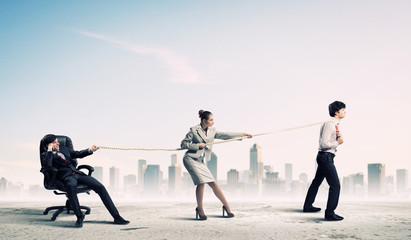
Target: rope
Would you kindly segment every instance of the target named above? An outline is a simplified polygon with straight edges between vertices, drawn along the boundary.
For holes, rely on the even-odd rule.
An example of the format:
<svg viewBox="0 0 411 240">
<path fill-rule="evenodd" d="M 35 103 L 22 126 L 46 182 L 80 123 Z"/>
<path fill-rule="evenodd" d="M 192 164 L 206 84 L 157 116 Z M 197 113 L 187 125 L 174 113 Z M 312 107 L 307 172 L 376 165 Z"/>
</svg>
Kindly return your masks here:
<svg viewBox="0 0 411 240">
<path fill-rule="evenodd" d="M 187 149 L 179 148 L 141 148 L 143 147 L 135 148 L 114 147 L 104 146 L 97 146 L 101 149 L 115 150 L 130 151 L 178 151 L 185 150 Z M 300 126 L 296 127 L 283 129 L 272 132 L 268 132 L 251 135 L 254 137 L 266 135 L 283 132 L 290 131 L 303 128 L 309 127 L 325 123 L 331 121 L 329 120 L 326 121 L 318 122 Z M 206 146 L 212 145 L 221 144 L 229 142 L 242 140 L 248 138 L 247 136 L 241 136 L 243 137 L 238 137 L 230 139 L 206 143 Z"/>
</svg>

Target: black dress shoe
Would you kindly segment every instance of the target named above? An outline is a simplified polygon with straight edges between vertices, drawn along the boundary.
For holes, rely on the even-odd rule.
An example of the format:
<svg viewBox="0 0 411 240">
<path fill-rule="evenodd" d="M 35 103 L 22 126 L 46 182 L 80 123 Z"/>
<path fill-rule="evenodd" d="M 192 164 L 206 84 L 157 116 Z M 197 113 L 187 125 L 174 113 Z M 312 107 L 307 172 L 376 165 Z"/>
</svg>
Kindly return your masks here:
<svg viewBox="0 0 411 240">
<path fill-rule="evenodd" d="M 119 216 L 115 218 L 114 219 L 114 223 L 117 224 L 121 225 L 125 225 L 130 223 L 130 221 L 124 219 L 120 216 Z"/>
<path fill-rule="evenodd" d="M 325 219 L 331 221 L 340 221 L 344 219 L 344 218 L 336 214 L 331 214 L 333 215 L 325 215 Z"/>
<path fill-rule="evenodd" d="M 77 228 L 81 228 L 83 225 L 83 221 L 85 217 L 85 216 L 83 213 L 82 215 L 77 217 L 77 222 L 76 220 L 75 227 Z"/>
<path fill-rule="evenodd" d="M 305 207 L 303 208 L 303 212 L 316 212 L 321 211 L 321 208 L 316 208 L 318 207 L 309 206 L 311 207 Z"/>
</svg>

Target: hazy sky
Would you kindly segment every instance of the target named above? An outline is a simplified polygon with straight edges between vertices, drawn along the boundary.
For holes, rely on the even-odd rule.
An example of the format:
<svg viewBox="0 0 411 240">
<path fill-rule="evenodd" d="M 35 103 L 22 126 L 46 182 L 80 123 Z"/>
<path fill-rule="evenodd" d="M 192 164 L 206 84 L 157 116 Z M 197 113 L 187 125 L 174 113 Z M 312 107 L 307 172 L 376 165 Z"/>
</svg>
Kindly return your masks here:
<svg viewBox="0 0 411 240">
<path fill-rule="evenodd" d="M 367 173 L 367 163 L 381 162 L 386 164 L 387 175 L 394 175 L 397 168 L 411 169 L 411 27 L 411 1 L 237 1 L 0 1 L 0 176 L 14 182 L 29 184 L 42 184 L 38 147 L 40 139 L 47 133 L 63 134 L 72 137 L 76 149 L 84 149 L 93 144 L 109 146 L 177 148 L 191 126 L 198 124 L 198 110 L 203 109 L 214 112 L 216 130 L 248 132 L 252 134 L 297 126 L 329 119 L 327 105 L 336 99 L 347 103 L 347 115 L 340 127 L 346 142 L 339 147 L 335 161 L 340 177 L 359 172 Z M 312 179 L 315 169 L 315 158 L 318 146 L 319 126 L 215 146 L 214 150 L 218 157 L 218 177 L 224 180 L 229 169 L 245 170 L 249 168 L 249 149 L 255 142 L 262 146 L 264 165 L 272 165 L 284 178 L 284 163 L 293 163 L 294 179 L 303 171 Z M 84 159 L 79 163 L 105 167 L 104 182 L 108 184 L 108 167 L 119 166 L 121 175 L 137 174 L 137 159 L 146 159 L 149 164 L 160 164 L 166 178 L 171 152 L 126 152 L 100 150 L 93 155 Z M 179 151 L 180 164 L 184 153 Z"/>
</svg>

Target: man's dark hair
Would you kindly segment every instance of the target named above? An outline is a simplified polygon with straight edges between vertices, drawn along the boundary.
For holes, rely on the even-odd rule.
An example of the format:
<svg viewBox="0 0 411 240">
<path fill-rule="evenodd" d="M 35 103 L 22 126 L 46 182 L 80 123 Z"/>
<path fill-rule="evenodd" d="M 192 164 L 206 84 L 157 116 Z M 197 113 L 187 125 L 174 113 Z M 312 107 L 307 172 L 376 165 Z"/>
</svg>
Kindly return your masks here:
<svg viewBox="0 0 411 240">
<path fill-rule="evenodd" d="M 346 108 L 346 106 L 343 102 L 337 101 L 335 101 L 329 105 L 329 115 L 332 117 L 334 117 L 336 112 L 337 112 L 341 109 Z"/>
<path fill-rule="evenodd" d="M 43 139 L 43 143 L 46 148 L 47 148 L 48 144 L 49 144 L 55 141 L 57 137 L 55 136 L 57 135 L 52 134 L 48 134 L 44 136 Z"/>
</svg>

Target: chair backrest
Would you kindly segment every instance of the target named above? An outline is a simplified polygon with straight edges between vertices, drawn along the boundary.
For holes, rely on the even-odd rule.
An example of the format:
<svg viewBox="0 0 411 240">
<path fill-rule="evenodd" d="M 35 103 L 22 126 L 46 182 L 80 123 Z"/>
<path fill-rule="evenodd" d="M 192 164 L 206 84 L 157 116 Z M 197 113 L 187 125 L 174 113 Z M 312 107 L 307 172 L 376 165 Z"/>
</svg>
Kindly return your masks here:
<svg viewBox="0 0 411 240">
<path fill-rule="evenodd" d="M 73 143 L 72 145 L 72 141 L 69 137 L 61 135 L 56 135 L 57 139 L 59 143 L 59 152 L 60 152 L 67 156 L 70 156 L 70 150 L 74 150 Z M 39 150 L 41 156 L 41 154 L 47 151 L 47 146 L 45 146 L 43 139 L 40 142 Z M 77 168 L 78 161 L 77 163 L 77 159 L 71 159 L 73 160 L 72 162 L 75 168 L 76 166 Z M 41 160 L 41 157 L 40 157 L 41 165 L 42 169 L 45 165 Z"/>
<path fill-rule="evenodd" d="M 45 167 L 45 163 L 43 161 L 42 163 L 41 154 L 47 151 L 47 146 L 45 146 L 43 139 L 40 142 L 39 150 L 40 154 L 40 158 L 41 166 L 42 167 L 41 171 L 44 175 L 44 179 L 43 183 L 45 188 L 51 190 L 57 189 L 65 192 L 63 183 L 55 179 L 55 175 L 53 178 L 53 172 L 49 171 L 43 171 Z M 57 138 L 59 142 L 59 151 L 66 155 L 66 156 L 70 156 L 70 151 L 68 150 L 74 150 L 72 142 L 70 138 L 69 137 L 60 135 L 56 135 Z M 77 167 L 77 160 L 72 158 L 72 162 L 75 167 Z"/>
</svg>

